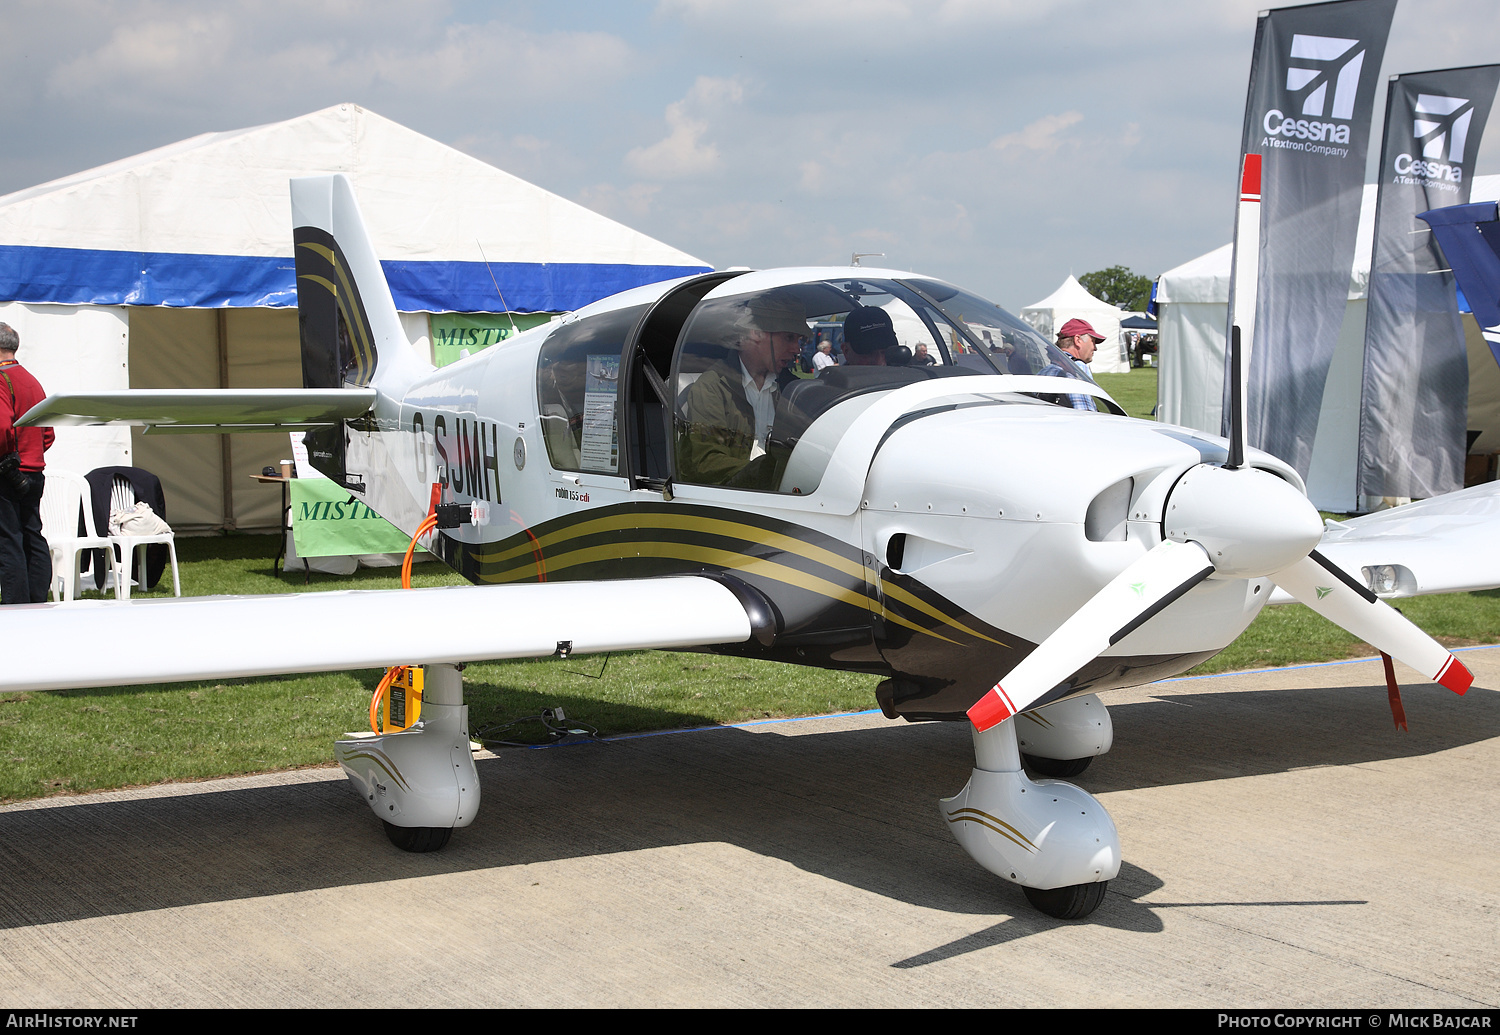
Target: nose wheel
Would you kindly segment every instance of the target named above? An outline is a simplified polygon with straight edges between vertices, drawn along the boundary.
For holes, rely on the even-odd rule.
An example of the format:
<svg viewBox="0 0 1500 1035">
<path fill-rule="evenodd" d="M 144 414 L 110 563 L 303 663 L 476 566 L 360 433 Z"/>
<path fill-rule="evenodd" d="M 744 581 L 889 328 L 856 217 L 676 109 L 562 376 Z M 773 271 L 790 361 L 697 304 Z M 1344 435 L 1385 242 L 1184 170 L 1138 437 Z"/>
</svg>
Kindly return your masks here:
<svg viewBox="0 0 1500 1035">
<path fill-rule="evenodd" d="M 387 837 L 394 846 L 406 852 L 421 853 L 438 851 L 448 843 L 452 833 L 452 828 L 444 827 L 400 827 L 383 820 L 383 824 Z"/>
<path fill-rule="evenodd" d="M 1045 890 L 1028 887 L 1022 888 L 1027 899 L 1038 911 L 1055 918 L 1066 920 L 1080 919 L 1089 915 L 1102 903 L 1108 886 L 1108 880 Z"/>
<path fill-rule="evenodd" d="M 973 729 L 976 760 L 969 782 L 960 793 L 940 802 L 940 810 L 954 836 L 975 861 L 1003 879 L 1019 884 L 1034 908 L 1057 919 L 1072 920 L 1088 916 L 1102 903 L 1108 882 L 1120 872 L 1119 836 L 1109 815 L 1095 798 L 1077 786 L 1056 780 L 1031 780 L 1022 769 L 1014 717 L 983 732 Z"/>
</svg>

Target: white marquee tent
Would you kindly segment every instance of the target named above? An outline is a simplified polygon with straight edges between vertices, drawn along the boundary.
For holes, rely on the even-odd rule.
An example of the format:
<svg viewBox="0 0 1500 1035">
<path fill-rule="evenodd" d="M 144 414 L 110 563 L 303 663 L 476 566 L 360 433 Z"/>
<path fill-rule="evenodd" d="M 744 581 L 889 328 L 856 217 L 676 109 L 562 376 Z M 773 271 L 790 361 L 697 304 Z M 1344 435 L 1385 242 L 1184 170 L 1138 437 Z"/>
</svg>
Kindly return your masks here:
<svg viewBox="0 0 1500 1035">
<path fill-rule="evenodd" d="M 1217 434 L 1220 429 L 1232 245 L 1227 244 L 1162 274 L 1155 289 L 1159 323 L 1158 420 Z M 1309 496 L 1319 508 L 1344 514 L 1368 508 L 1356 498 L 1355 483 L 1367 289 L 1372 255 L 1376 186 L 1365 185 L 1345 315 L 1325 389 L 1308 479 Z M 1474 445 L 1477 450 L 1500 450 L 1500 374 L 1471 317 L 1465 317 L 1470 363 L 1469 427 L 1486 432 Z M 1500 200 L 1500 175 L 1476 176 L 1471 187 L 1472 201 Z"/>
<path fill-rule="evenodd" d="M 18 329 L 22 344 L 19 357 L 49 391 L 168 387 L 285 387 L 301 385 L 288 180 L 295 176 L 341 171 L 351 178 L 413 345 L 431 359 L 428 313 L 546 313 L 572 310 L 616 291 L 711 268 L 696 258 L 352 104 L 343 104 L 281 123 L 202 135 L 0 198 L 0 319 Z M 253 482 L 249 476 L 289 455 L 284 435 L 146 435 L 113 428 L 60 429 L 48 464 L 82 472 L 111 464 L 145 467 L 162 478 L 174 527 L 275 527 L 278 523 L 278 489 Z"/>
<path fill-rule="evenodd" d="M 1129 359 L 1124 355 L 1120 332 L 1120 320 L 1129 314 L 1090 294 L 1071 273 L 1060 287 L 1044 299 L 1020 310 L 1019 316 L 1050 341 L 1055 341 L 1058 329 L 1071 318 L 1082 318 L 1107 339 L 1100 345 L 1089 368 L 1096 373 L 1129 372 Z"/>
</svg>

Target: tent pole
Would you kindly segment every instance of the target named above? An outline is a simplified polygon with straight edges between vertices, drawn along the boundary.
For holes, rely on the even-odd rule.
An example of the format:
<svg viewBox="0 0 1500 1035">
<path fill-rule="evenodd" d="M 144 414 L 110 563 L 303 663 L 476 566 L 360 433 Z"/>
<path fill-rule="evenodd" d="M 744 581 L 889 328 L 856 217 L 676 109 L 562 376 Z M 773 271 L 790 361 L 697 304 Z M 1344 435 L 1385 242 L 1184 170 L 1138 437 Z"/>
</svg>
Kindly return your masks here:
<svg viewBox="0 0 1500 1035">
<path fill-rule="evenodd" d="M 227 532 L 235 529 L 233 499 L 231 436 L 222 433 L 219 437 L 221 448 L 221 486 L 223 527 Z M 219 388 L 229 389 L 229 373 L 227 308 L 218 308 L 216 313 Z"/>
</svg>

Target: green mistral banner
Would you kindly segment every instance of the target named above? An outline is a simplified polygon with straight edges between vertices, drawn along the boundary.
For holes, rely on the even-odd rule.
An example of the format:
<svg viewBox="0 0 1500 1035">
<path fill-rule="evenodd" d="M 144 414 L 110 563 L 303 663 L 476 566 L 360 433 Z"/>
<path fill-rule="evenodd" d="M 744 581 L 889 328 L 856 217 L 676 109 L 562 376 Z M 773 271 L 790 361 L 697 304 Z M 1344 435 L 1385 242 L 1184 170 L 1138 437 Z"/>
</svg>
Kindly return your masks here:
<svg viewBox="0 0 1500 1035">
<path fill-rule="evenodd" d="M 299 557 L 316 557 L 405 552 L 410 543 L 410 537 L 393 526 L 328 478 L 301 478 L 290 481 L 291 518 L 296 551 Z"/>
<path fill-rule="evenodd" d="M 460 359 L 464 350 L 472 354 L 513 336 L 518 332 L 547 323 L 551 318 L 551 314 L 542 313 L 488 314 L 448 314 L 432 314 L 430 321 L 435 366 L 442 367 Z"/>
</svg>

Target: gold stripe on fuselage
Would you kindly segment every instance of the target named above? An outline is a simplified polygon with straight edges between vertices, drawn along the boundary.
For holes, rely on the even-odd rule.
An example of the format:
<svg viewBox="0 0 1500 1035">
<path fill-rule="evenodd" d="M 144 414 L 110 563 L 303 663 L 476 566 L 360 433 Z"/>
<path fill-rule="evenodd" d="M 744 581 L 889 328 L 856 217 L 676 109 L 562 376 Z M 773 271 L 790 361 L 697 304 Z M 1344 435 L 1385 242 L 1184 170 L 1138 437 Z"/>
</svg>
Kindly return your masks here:
<svg viewBox="0 0 1500 1035">
<path fill-rule="evenodd" d="M 539 537 L 538 544 L 543 550 L 569 538 L 628 528 L 655 527 L 701 532 L 774 547 L 809 561 L 834 569 L 870 585 L 867 569 L 862 564 L 789 535 L 749 524 L 691 514 L 667 514 L 657 513 L 649 526 L 643 526 L 638 516 L 616 515 L 585 520 L 576 525 Z M 1004 646 L 994 639 L 967 627 L 904 589 L 882 580 L 881 587 L 886 595 L 971 636 Z M 521 544 L 496 556 L 475 554 L 480 560 L 502 563 L 530 552 L 528 544 Z"/>
<path fill-rule="evenodd" d="M 567 544 L 583 537 L 623 530 L 666 529 L 702 533 L 770 547 L 857 579 L 868 591 L 874 589 L 863 564 L 789 535 L 756 525 L 693 514 L 668 514 L 659 512 L 648 515 L 621 513 L 585 519 L 508 548 L 488 551 L 474 550 L 474 559 L 482 565 L 500 565 L 512 561 L 532 561 L 538 548 L 546 556 L 550 570 L 619 557 L 621 544 L 569 551 Z M 886 596 L 975 638 L 1006 646 L 993 638 L 972 629 L 900 587 L 882 580 L 880 585 Z M 798 572 L 799 579 L 781 577 L 763 567 L 756 572 L 828 597 L 848 601 L 845 590 L 830 592 L 802 583 L 801 578 L 813 579 L 821 586 L 834 587 L 832 583 Z M 948 642 L 956 642 L 931 631 L 882 606 L 883 618 Z M 685 545 L 676 553 L 663 553 L 658 549 L 643 550 L 638 555 L 702 561 L 700 556 L 685 556 Z M 481 576 L 484 581 L 512 581 L 529 576 L 530 564 L 522 564 L 513 575 Z M 737 560 L 746 557 L 741 552 L 715 551 L 720 557 L 737 559 L 736 563 L 724 565 L 741 570 L 752 570 Z M 872 596 L 862 596 L 858 606 L 868 609 L 876 604 Z M 660 547 L 660 542 L 636 542 L 635 547 Z M 575 559 L 580 553 L 588 559 Z M 562 553 L 550 552 L 561 547 Z"/>
</svg>

